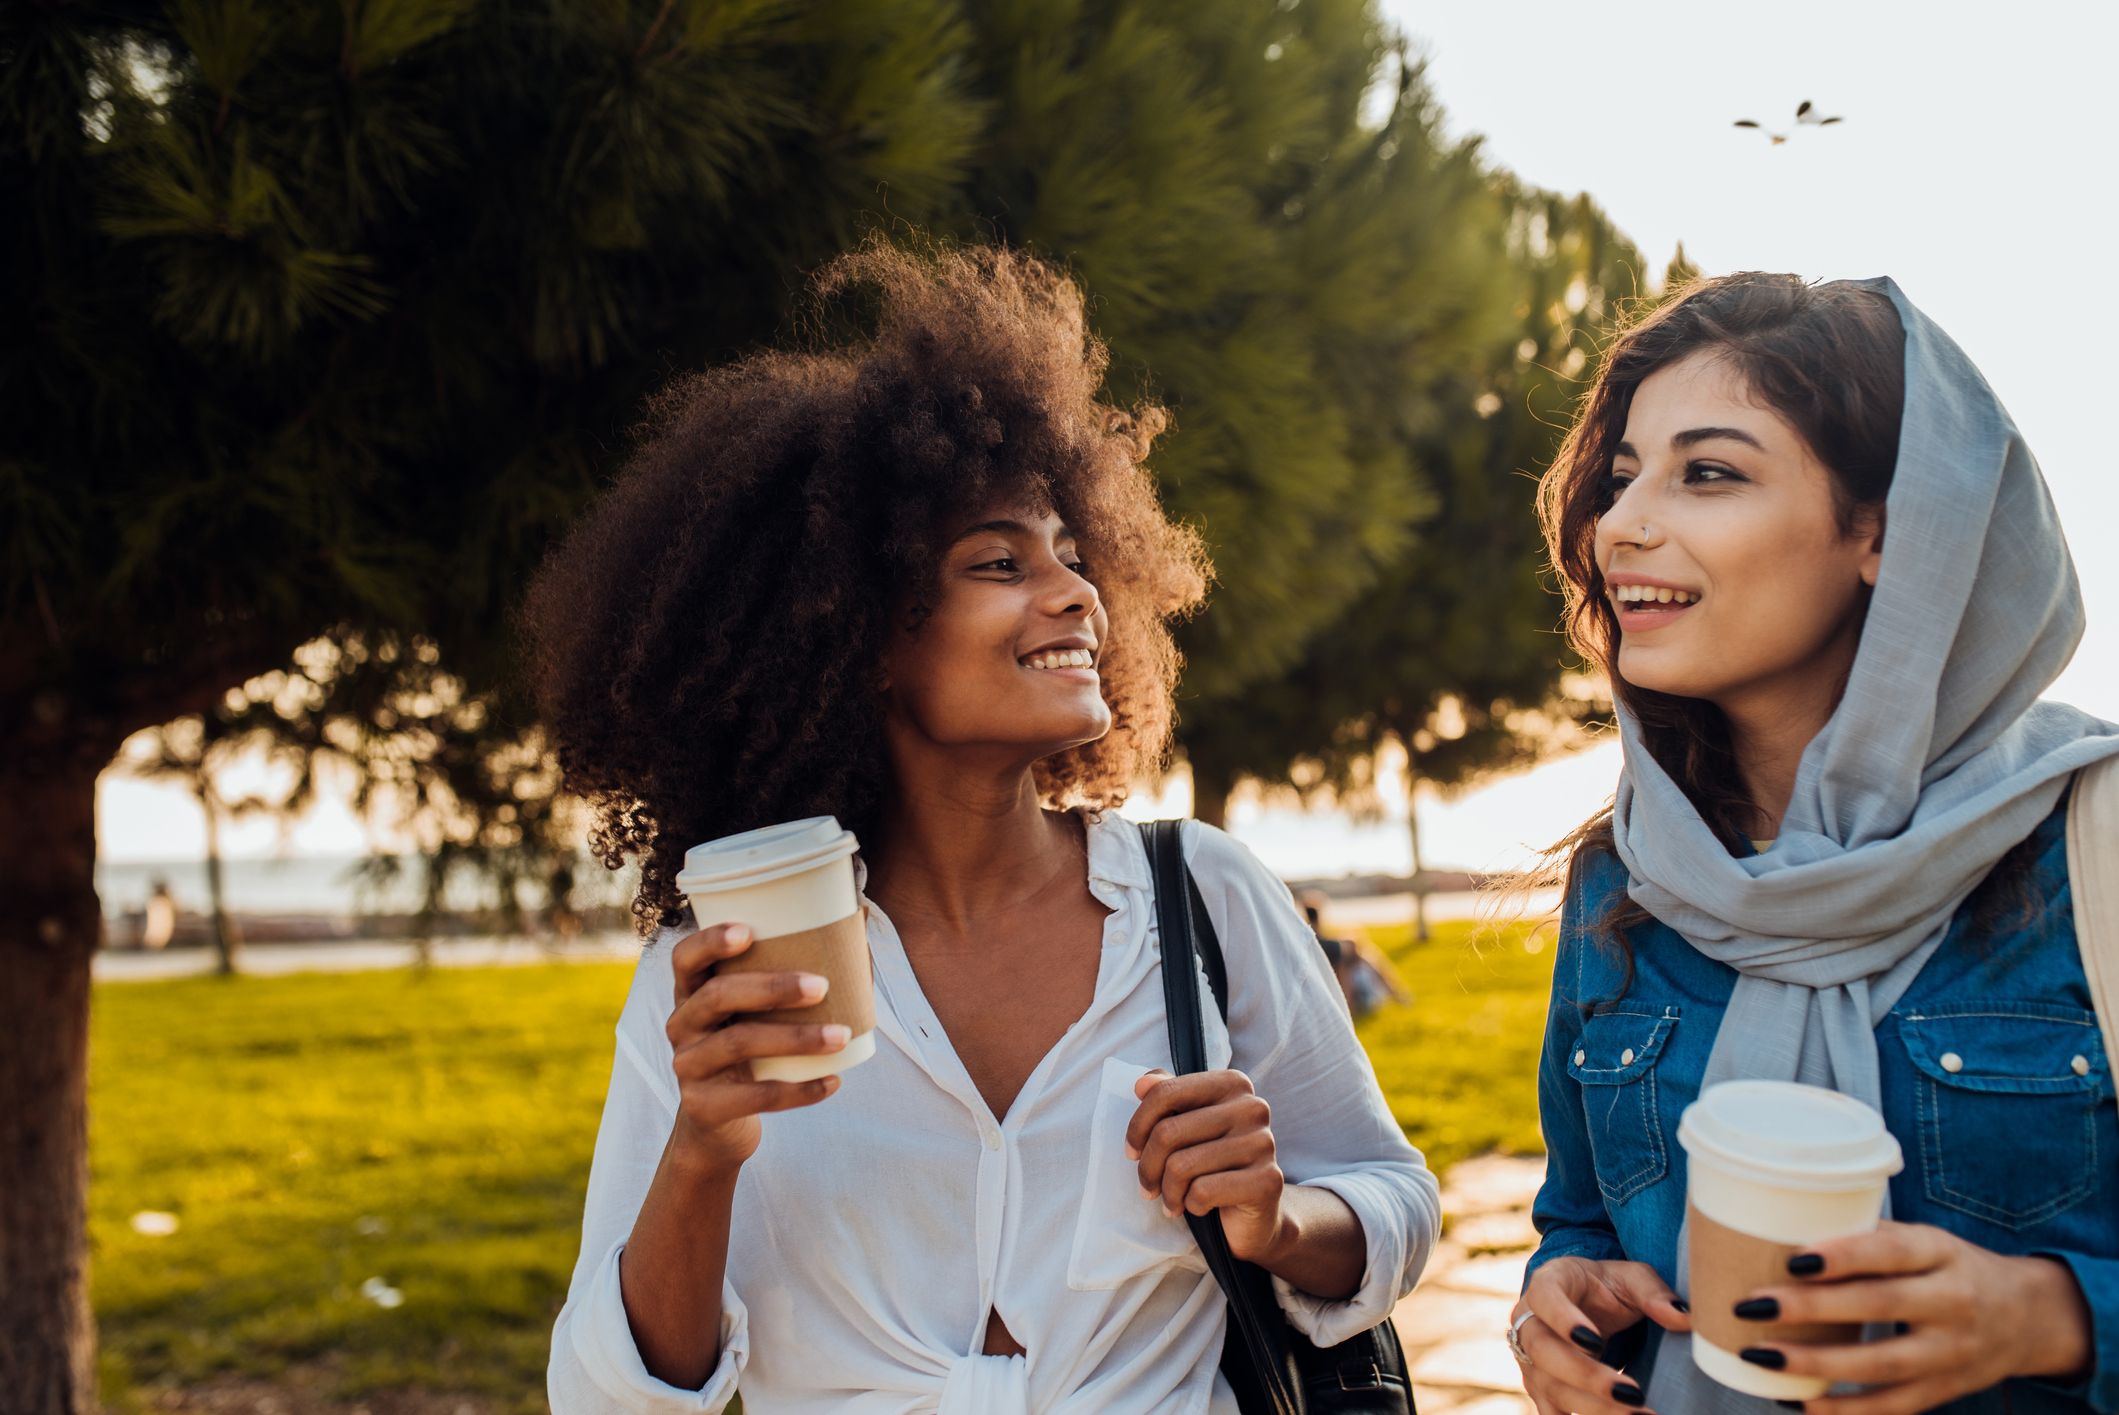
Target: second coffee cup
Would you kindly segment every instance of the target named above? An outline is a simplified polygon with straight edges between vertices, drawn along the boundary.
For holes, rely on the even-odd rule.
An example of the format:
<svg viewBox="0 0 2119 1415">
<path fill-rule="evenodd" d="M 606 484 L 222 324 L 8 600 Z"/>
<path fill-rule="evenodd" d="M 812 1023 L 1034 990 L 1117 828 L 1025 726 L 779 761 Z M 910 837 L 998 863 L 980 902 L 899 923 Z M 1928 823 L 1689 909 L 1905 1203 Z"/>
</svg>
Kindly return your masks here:
<svg viewBox="0 0 2119 1415">
<path fill-rule="evenodd" d="M 830 983 L 825 998 L 816 1005 L 745 1014 L 752 1021 L 847 1025 L 853 1036 L 846 1047 L 834 1053 L 753 1059 L 750 1069 L 759 1080 L 801 1081 L 842 1072 L 873 1055 L 875 1017 L 870 953 L 852 864 L 858 841 L 830 815 L 766 827 L 700 844 L 690 849 L 675 884 L 689 900 L 699 928 L 740 922 L 753 932 L 749 949 L 717 966 L 717 974 L 793 971 L 820 974 Z"/>
<path fill-rule="evenodd" d="M 1788 1284 L 1787 1257 L 1808 1245 L 1877 1226 L 1891 1177 L 1904 1168 L 1901 1150 L 1876 1111 L 1852 1098 L 1822 1088 L 1785 1082 L 1739 1081 L 1710 1086 L 1682 1115 L 1677 1138 L 1688 1155 L 1689 1296 L 1694 1325 L 1691 1352 L 1700 1370 L 1718 1383 L 1744 1393 L 1783 1401 L 1823 1396 L 1830 1383 L 1814 1377 L 1771 1371 L 1739 1358 L 1744 1347 L 1853 1343 L 1860 1338 L 1859 1325 L 1756 1322 L 1734 1317 L 1733 1306 L 1760 1289 Z"/>
</svg>

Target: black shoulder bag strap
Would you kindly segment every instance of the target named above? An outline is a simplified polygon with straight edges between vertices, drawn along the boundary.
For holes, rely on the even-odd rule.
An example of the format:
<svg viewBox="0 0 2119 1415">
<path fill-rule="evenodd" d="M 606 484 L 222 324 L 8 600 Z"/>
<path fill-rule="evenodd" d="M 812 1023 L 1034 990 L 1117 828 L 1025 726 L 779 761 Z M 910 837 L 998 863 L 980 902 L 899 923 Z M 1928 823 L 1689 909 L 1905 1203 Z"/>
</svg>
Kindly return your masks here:
<svg viewBox="0 0 2119 1415">
<path fill-rule="evenodd" d="M 1265 1269 L 1236 1258 L 1230 1251 L 1218 1212 L 1185 1216 L 1211 1272 L 1229 1302 L 1229 1331 L 1220 1365 L 1244 1415 L 1307 1415 L 1330 1412 L 1413 1415 L 1413 1400 L 1402 1349 L 1389 1321 L 1336 1347 L 1320 1350 L 1288 1325 Z M 1145 822 L 1142 826 L 1154 877 L 1168 1031 L 1174 1067 L 1178 1075 L 1206 1070 L 1204 1028 L 1190 958 L 1199 958 L 1222 1018 L 1227 1019 L 1229 988 L 1225 962 L 1213 925 L 1183 856 L 1180 821 Z"/>
<path fill-rule="evenodd" d="M 1245 1415 L 1301 1415 L 1300 1387 L 1284 1320 L 1265 1270 L 1235 1258 L 1229 1248 L 1218 1211 L 1199 1216 L 1186 1213 L 1186 1218 L 1213 1276 L 1229 1301 L 1229 1335 L 1221 1363 Z M 1144 823 L 1154 877 L 1168 1033 L 1176 1074 L 1207 1070 L 1203 1021 L 1191 957 L 1201 957 L 1219 1009 L 1227 1016 L 1227 980 L 1217 940 L 1211 951 L 1199 949 L 1200 932 L 1194 921 L 1205 922 L 1205 911 L 1183 857 L 1179 821 L 1169 820 Z"/>
</svg>

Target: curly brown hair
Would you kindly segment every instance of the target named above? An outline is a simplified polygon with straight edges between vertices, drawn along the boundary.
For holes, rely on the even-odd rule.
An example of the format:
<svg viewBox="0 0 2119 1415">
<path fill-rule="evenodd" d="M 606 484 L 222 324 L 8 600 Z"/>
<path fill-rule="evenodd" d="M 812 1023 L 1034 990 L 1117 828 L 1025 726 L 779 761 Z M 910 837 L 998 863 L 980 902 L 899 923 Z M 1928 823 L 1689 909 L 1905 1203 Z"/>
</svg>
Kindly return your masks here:
<svg viewBox="0 0 2119 1415">
<path fill-rule="evenodd" d="M 909 249 L 876 238 L 821 270 L 809 286 L 818 331 L 852 313 L 863 328 L 677 379 L 652 400 L 630 460 L 585 518 L 548 556 L 530 586 L 521 621 L 530 686 L 569 787 L 594 810 L 590 848 L 609 869 L 636 855 L 643 870 L 632 913 L 643 937 L 689 917 L 674 880 L 690 844 L 776 822 L 830 813 L 872 844 L 890 783 L 879 667 L 890 633 L 923 623 L 949 522 L 997 504 L 1059 514 L 1074 531 L 1110 620 L 1098 667 L 1114 725 L 1102 739 L 1039 761 L 1035 781 L 1048 806 L 1116 806 L 1135 779 L 1166 764 L 1180 657 L 1167 624 L 1201 604 L 1211 571 L 1197 533 L 1166 518 L 1144 459 L 1169 418 L 1153 404 L 1123 410 L 1099 398 L 1108 352 L 1088 328 L 1080 289 L 1055 269 L 1015 251 L 986 247 Z"/>
</svg>

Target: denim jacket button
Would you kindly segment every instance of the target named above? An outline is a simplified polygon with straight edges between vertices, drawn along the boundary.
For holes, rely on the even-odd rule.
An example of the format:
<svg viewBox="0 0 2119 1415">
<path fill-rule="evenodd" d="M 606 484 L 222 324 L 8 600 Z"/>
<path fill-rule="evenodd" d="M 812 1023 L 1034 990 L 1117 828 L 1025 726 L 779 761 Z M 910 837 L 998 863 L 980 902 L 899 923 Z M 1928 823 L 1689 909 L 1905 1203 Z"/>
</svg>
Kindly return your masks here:
<svg viewBox="0 0 2119 1415">
<path fill-rule="evenodd" d="M 1963 1069 L 1963 1059 L 1955 1052 L 1946 1052 L 1939 1059 L 1939 1065 L 1947 1072 L 1955 1074 Z"/>
<path fill-rule="evenodd" d="M 2079 1076 L 2085 1076 L 2089 1073 L 2090 1067 L 2087 1057 L 2079 1054 L 2074 1056 L 2070 1064 L 2072 1071 Z"/>
<path fill-rule="evenodd" d="M 1586 1063 L 1586 1050 L 1578 1049 L 1575 1053 L 1573 1059 L 1575 1065 L 1580 1066 Z"/>
<path fill-rule="evenodd" d="M 1622 1066 L 1631 1064 L 1635 1059 L 1635 1051 L 1631 1048 L 1626 1048 L 1622 1053 L 1620 1060 Z"/>
</svg>

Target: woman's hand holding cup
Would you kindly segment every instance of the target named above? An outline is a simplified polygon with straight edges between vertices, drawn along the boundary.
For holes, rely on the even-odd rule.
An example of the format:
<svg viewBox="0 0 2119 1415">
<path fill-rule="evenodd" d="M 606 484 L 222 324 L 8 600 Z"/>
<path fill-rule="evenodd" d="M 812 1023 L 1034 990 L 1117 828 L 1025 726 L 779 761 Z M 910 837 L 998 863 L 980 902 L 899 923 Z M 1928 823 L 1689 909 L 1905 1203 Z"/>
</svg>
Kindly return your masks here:
<svg viewBox="0 0 2119 1415">
<path fill-rule="evenodd" d="M 1562 1257 L 1547 1262 L 1533 1274 L 1511 1317 L 1523 1356 L 1523 1382 L 1540 1415 L 1629 1415 L 1645 1406 L 1645 1395 L 1629 1378 L 1602 1363 L 1606 1338 L 1647 1318 L 1669 1331 L 1686 1332 L 1692 1328 L 1687 1310 L 1651 1265 L 1635 1262 Z"/>
<path fill-rule="evenodd" d="M 1818 1415 L 1913 1415 L 2020 1375 L 2070 1383 L 2085 1377 L 2092 1355 L 2090 1314 L 2071 1270 L 2053 1259 L 2000 1255 L 1934 1226 L 1887 1222 L 1870 1232 L 1820 1241 L 1789 1260 L 1791 1283 L 1754 1292 L 1735 1312 L 1745 1320 L 1805 1323 L 1894 1323 L 1901 1334 L 1868 1343 L 1812 1346 L 1762 1344 L 1744 1349 L 1742 1358 L 1765 1368 L 1869 1387 L 1857 1395 L 1813 1398 L 1801 1407 Z"/>
<path fill-rule="evenodd" d="M 760 1114 L 816 1104 L 839 1088 L 837 1074 L 797 1082 L 755 1079 L 749 1063 L 755 1058 L 829 1054 L 845 1048 L 852 1034 L 846 1025 L 747 1020 L 747 1014 L 815 1006 L 827 995 L 827 979 L 802 972 L 714 973 L 719 964 L 748 950 L 752 942 L 751 930 L 743 924 L 721 924 L 686 936 L 671 951 L 676 1005 L 666 1026 L 681 1097 L 672 1146 L 708 1172 L 732 1175 L 756 1150 L 762 1136 Z"/>
</svg>

